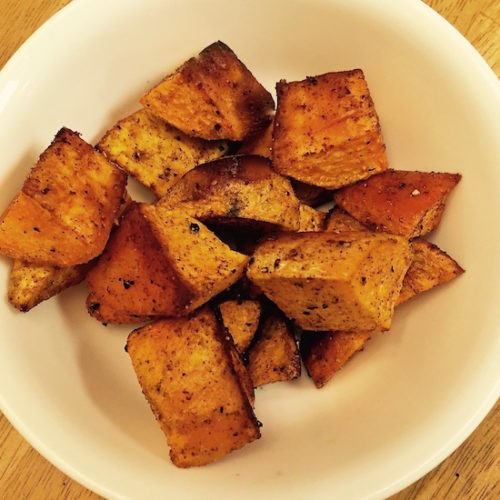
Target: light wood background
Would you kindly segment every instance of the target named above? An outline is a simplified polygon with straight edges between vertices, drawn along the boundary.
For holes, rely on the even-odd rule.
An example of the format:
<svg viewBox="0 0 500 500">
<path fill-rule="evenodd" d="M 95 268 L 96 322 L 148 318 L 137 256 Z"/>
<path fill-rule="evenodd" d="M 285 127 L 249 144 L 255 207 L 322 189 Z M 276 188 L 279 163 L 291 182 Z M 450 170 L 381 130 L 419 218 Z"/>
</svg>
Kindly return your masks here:
<svg viewBox="0 0 500 500">
<path fill-rule="evenodd" d="M 500 402 L 498 402 L 487 417 L 466 442 L 447 459 L 427 475 L 392 498 L 392 500 L 427 499 L 455 499 L 459 498 L 476 499 L 500 498 Z M 99 497 L 70 479 L 39 455 L 20 435 L 0 412 L 0 498 L 5 500 L 16 499 L 62 498 L 67 499 L 98 499 Z M 498 75 L 500 74 L 500 0 L 426 0 L 426 2 L 455 26 L 478 50 Z M 32 32 L 53 14 L 67 4 L 71 0 L 0 0 L 0 69 L 9 58 Z"/>
</svg>

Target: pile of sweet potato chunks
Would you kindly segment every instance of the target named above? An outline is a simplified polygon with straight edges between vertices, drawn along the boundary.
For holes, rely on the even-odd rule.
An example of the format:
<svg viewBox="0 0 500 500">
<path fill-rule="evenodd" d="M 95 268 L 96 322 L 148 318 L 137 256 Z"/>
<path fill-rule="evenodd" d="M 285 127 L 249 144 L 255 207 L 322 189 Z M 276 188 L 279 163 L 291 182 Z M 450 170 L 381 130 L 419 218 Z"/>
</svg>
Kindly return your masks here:
<svg viewBox="0 0 500 500">
<path fill-rule="evenodd" d="M 23 312 L 85 278 L 89 293 L 87 303 L 89 313 L 103 323 L 150 323 L 131 332 L 126 346 L 142 389 L 166 437 L 174 465 L 185 467 L 209 463 L 260 437 L 260 423 L 253 414 L 254 387 L 300 377 L 302 360 L 315 385 L 320 388 L 377 332 L 389 330 L 396 305 L 461 274 L 463 269 L 441 249 L 421 238 L 438 226 L 449 194 L 462 177 L 458 174 L 389 170 L 379 121 L 362 70 L 329 73 L 295 82 L 280 81 L 277 85 L 278 106 L 274 116 L 274 99 L 227 46 L 218 41 L 184 64 L 142 97 L 143 108 L 115 124 L 93 148 L 68 128 L 61 129 L 0 219 L 0 252 L 14 259 L 8 294 L 10 302 Z M 149 204 L 132 201 L 125 190 L 128 173 L 152 191 L 158 200 Z M 335 206 L 328 214 L 314 207 L 333 199 Z"/>
</svg>

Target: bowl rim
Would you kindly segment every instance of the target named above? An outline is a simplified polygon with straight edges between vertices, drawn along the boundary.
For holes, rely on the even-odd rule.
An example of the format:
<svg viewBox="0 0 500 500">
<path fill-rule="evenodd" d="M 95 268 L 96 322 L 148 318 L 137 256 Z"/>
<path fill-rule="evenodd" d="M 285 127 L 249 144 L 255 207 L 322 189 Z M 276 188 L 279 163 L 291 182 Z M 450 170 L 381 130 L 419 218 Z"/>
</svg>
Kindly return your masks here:
<svg viewBox="0 0 500 500">
<path fill-rule="evenodd" d="M 425 460 L 391 483 L 363 498 L 385 498 L 399 492 L 425 475 L 451 455 L 475 430 L 500 398 L 500 372 L 498 378 L 475 411 L 447 442 L 439 448 Z M 129 498 L 118 495 L 106 486 L 81 472 L 40 438 L 36 434 L 13 409 L 0 392 L 0 410 L 11 424 L 33 448 L 58 469 L 81 485 L 106 498 Z M 405 3 L 408 7 L 416 10 L 420 16 L 427 17 L 429 22 L 441 27 L 455 44 L 459 44 L 476 65 L 475 69 L 496 94 L 500 106 L 500 83 L 493 70 L 471 43 L 450 22 L 421 0 L 383 0 L 384 4 Z M 41 25 L 23 42 L 0 70 L 0 90 L 9 82 L 8 74 L 16 70 L 16 66 L 22 62 L 26 54 L 45 37 L 50 36 L 52 30 L 82 9 L 92 9 L 99 4 L 99 0 L 72 0 L 49 18 Z M 333 3 L 337 0 L 316 0 L 325 3 Z M 2 109 L 0 101 L 0 114 Z"/>
</svg>

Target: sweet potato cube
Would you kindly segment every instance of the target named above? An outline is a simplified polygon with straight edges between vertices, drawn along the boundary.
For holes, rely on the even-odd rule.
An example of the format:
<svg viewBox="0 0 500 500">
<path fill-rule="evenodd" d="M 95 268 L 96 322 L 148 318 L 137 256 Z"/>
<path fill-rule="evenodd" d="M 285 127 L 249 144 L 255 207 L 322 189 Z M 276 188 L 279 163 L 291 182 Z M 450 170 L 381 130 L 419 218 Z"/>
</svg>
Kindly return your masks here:
<svg viewBox="0 0 500 500">
<path fill-rule="evenodd" d="M 219 41 L 207 47 L 196 57 L 190 59 L 146 94 L 140 101 L 143 105 L 172 125 L 189 135 L 210 140 L 223 139 L 239 141 L 267 126 L 272 118 L 271 114 L 274 109 L 274 102 L 272 96 L 255 78 L 229 47 Z"/>
<path fill-rule="evenodd" d="M 413 260 L 405 276 L 401 290 L 396 305 L 406 301 L 416 295 L 452 280 L 465 272 L 458 263 L 435 245 L 420 238 L 412 240 Z"/>
<path fill-rule="evenodd" d="M 238 151 L 238 154 L 256 155 L 271 159 L 272 155 L 271 153 L 272 145 L 272 136 L 274 121 L 272 121 L 266 128 L 259 131 L 255 134 L 245 140 Z"/>
<path fill-rule="evenodd" d="M 259 336 L 254 344 L 251 348 L 248 354 L 249 363 L 248 368 L 249 373 L 255 387 L 275 382 L 292 380 L 299 377 L 301 372 L 301 368 L 300 357 L 294 337 L 283 318 L 276 314 L 271 314 L 264 322 Z"/>
<path fill-rule="evenodd" d="M 277 85 L 278 104 L 273 133 L 273 163 L 276 171 L 306 183 L 330 189 L 336 189 L 353 183 L 387 169 L 387 160 L 379 122 L 363 72 L 358 69 L 350 71 L 325 74 L 300 81 L 288 83 L 282 79 Z"/>
<path fill-rule="evenodd" d="M 294 179 L 291 179 L 291 183 L 296 196 L 301 203 L 308 205 L 312 207 L 316 207 L 332 200 L 333 196 L 333 192 L 324 188 L 308 184 L 298 181 Z"/>
<path fill-rule="evenodd" d="M 142 184 L 151 190 L 159 198 L 187 172 L 198 165 L 218 158 L 224 155 L 228 149 L 228 141 L 208 141 L 190 137 L 170 125 L 147 110 L 142 109 L 119 121 L 114 127 L 110 129 L 100 141 L 97 147 L 105 156 L 133 176 Z"/>
<path fill-rule="evenodd" d="M 16 259 L 43 265 L 67 267 L 87 262 L 101 253 L 108 239 L 126 185 L 126 175 L 114 166 L 71 130 L 64 128 L 59 131 L 51 145 L 42 154 L 26 180 L 21 191 L 11 203 L 0 219 L 0 253 Z"/>
<path fill-rule="evenodd" d="M 202 465 L 213 462 L 255 440 L 260 437 L 259 427 L 245 392 L 235 371 L 230 351 L 231 347 L 213 313 L 209 308 L 204 308 L 189 318 L 160 320 L 132 332 L 128 337 L 127 348 L 140 385 L 162 430 L 166 436 L 172 462 L 177 466 L 183 468 Z"/>
<path fill-rule="evenodd" d="M 317 232 L 323 230 L 326 217 L 326 213 L 315 209 L 305 204 L 301 204 L 299 210 L 299 232 Z"/>
<path fill-rule="evenodd" d="M 284 233 L 266 241 L 257 247 L 247 271 L 247 277 L 257 285 L 289 318 L 294 319 L 302 329 L 318 331 L 351 330 L 386 330 L 390 327 L 395 303 L 399 294 L 404 276 L 411 262 L 412 254 L 407 240 L 399 236 L 366 232 L 350 232 L 339 235 L 324 232 L 320 233 Z"/>
<path fill-rule="evenodd" d="M 86 274 L 91 264 L 83 264 L 67 268 L 60 268 L 52 266 L 43 266 L 26 263 L 16 259 L 13 264 L 9 279 L 8 298 L 10 303 L 22 312 L 27 312 L 41 302 L 48 299 L 69 287 L 77 284 L 84 280 Z"/>
<path fill-rule="evenodd" d="M 340 234 L 349 231 L 367 231 L 368 229 L 355 219 L 346 212 L 336 207 L 329 212 L 326 218 L 325 225 L 325 231 L 331 232 L 336 234 Z"/>
<path fill-rule="evenodd" d="M 260 301 L 250 300 L 228 300 L 219 304 L 219 308 L 222 318 L 223 323 L 231 335 L 237 349 L 240 353 L 244 353 L 248 348 L 254 336 L 259 324 L 261 309 Z"/>
<path fill-rule="evenodd" d="M 301 356 L 307 371 L 317 388 L 323 387 L 331 378 L 336 372 L 340 370 L 355 353 L 361 350 L 370 337 L 371 332 L 349 332 L 340 331 L 331 333 L 317 332 L 303 332 L 300 343 Z"/>
<path fill-rule="evenodd" d="M 345 188 L 335 193 L 335 202 L 343 209 L 363 224 L 373 230 L 386 232 L 412 238 L 426 234 L 436 228 L 440 222 L 448 195 L 461 179 L 461 174 L 391 170 L 375 176 L 367 180 Z"/>
<path fill-rule="evenodd" d="M 289 180 L 277 174 L 272 170 L 269 160 L 256 156 L 234 156 L 223 158 L 197 167 L 189 172 L 158 202 L 160 206 L 181 207 L 192 216 L 206 223 L 227 224 L 252 228 L 277 228 L 295 231 L 299 229 L 299 201 L 294 195 Z"/>
<path fill-rule="evenodd" d="M 9 279 L 8 299 L 11 304 L 22 312 L 27 312 L 41 302 L 46 300 L 58 294 L 67 288 L 78 284 L 84 280 L 85 276 L 95 262 L 95 260 L 85 264 L 67 267 L 60 267 L 45 265 L 32 264 L 18 260 L 14 260 Z M 123 212 L 132 201 L 127 191 L 125 191 L 120 203 L 119 211 L 116 215 L 114 224 L 118 225 Z"/>
<path fill-rule="evenodd" d="M 135 203 L 126 213 L 119 228 L 114 232 L 105 251 L 87 277 L 89 292 L 87 304 L 90 313 L 100 321 L 122 323 L 138 322 L 149 316 L 182 316 L 195 309 L 237 281 L 243 273 L 248 257 L 233 251 L 204 226 L 179 209 L 170 210 L 156 206 Z"/>
</svg>

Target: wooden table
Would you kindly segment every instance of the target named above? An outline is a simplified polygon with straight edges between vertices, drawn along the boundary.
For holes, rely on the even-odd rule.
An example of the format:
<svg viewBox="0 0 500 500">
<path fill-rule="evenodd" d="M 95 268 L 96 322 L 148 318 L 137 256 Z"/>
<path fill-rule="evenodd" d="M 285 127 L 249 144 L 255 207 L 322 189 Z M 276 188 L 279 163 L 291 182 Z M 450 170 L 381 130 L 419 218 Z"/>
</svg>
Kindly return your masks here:
<svg viewBox="0 0 500 500">
<path fill-rule="evenodd" d="M 427 475 L 392 498 L 397 500 L 439 498 L 451 498 L 483 499 L 500 497 L 500 401 L 495 406 L 479 427 L 459 449 Z M 0 499 L 36 498 L 95 499 L 99 497 L 69 478 L 40 456 L 12 427 L 0 412 Z M 428 4 L 452 23 L 479 51 L 498 75 L 500 74 L 500 0 L 425 0 Z M 0 0 L 0 69 L 25 39 L 41 24 L 71 0 Z"/>
</svg>

